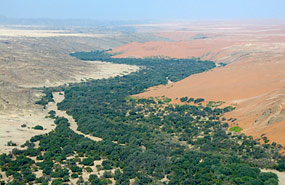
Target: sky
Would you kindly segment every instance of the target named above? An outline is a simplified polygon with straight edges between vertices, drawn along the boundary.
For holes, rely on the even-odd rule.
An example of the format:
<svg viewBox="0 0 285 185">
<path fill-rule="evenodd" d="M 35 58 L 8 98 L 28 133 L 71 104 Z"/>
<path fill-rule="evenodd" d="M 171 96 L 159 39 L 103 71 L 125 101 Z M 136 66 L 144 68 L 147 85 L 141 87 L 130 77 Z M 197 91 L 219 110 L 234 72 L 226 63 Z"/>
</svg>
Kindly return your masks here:
<svg viewBox="0 0 285 185">
<path fill-rule="evenodd" d="M 285 19 L 285 0 L 0 0 L 0 15 L 12 18 L 41 18 L 64 19 L 84 19 L 107 20 L 213 20 L 225 20 L 236 19 L 240 20 L 247 19 Z"/>
</svg>

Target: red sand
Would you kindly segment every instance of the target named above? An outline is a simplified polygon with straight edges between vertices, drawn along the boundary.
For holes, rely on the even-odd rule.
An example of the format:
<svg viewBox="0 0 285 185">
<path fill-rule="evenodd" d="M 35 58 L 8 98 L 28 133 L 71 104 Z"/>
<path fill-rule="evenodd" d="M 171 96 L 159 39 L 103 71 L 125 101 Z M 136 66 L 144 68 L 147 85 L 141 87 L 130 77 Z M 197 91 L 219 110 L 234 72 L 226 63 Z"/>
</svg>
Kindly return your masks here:
<svg viewBox="0 0 285 185">
<path fill-rule="evenodd" d="M 285 83 L 281 79 L 285 79 L 285 57 L 282 62 L 277 61 L 277 62 L 265 60 L 261 63 L 254 60 L 250 61 L 240 61 L 229 65 L 225 67 L 217 68 L 208 72 L 194 75 L 176 83 L 174 83 L 172 87 L 165 86 L 161 87 L 156 90 L 153 88 L 148 92 L 141 94 L 143 96 L 155 96 L 158 94 L 162 94 L 168 97 L 182 97 L 186 95 L 190 95 L 193 97 L 202 97 L 208 100 L 218 101 L 220 100 L 234 102 L 238 102 L 243 100 L 249 98 L 265 94 L 280 88 Z"/>
<path fill-rule="evenodd" d="M 258 138 L 264 132 L 270 140 L 275 141 L 285 146 L 285 116 L 279 115 L 282 108 L 285 108 L 285 95 L 284 91 L 285 87 L 285 32 L 284 25 L 270 24 L 253 26 L 249 25 L 237 26 L 218 24 L 219 25 L 211 24 L 210 26 L 198 25 L 195 32 L 167 31 L 155 34 L 177 41 L 169 42 L 158 42 L 134 43 L 120 47 L 115 49 L 114 52 L 124 52 L 119 57 L 130 57 L 165 56 L 181 58 L 190 57 L 200 57 L 203 59 L 210 59 L 216 62 L 231 63 L 224 67 L 216 68 L 210 71 L 204 73 L 193 75 L 183 80 L 171 85 L 150 88 L 147 92 L 137 95 L 141 97 L 162 96 L 164 95 L 173 99 L 185 96 L 197 98 L 204 98 L 208 101 L 226 101 L 227 104 L 237 103 L 237 109 L 226 115 L 228 117 L 233 117 L 237 118 L 237 123 L 243 128 L 245 133 Z M 199 31 L 210 38 L 198 40 L 191 40 Z M 170 26 L 166 25 L 168 30 Z"/>
<path fill-rule="evenodd" d="M 114 57 L 120 58 L 125 57 L 136 57 L 138 58 L 152 56 L 163 56 L 175 58 L 184 58 L 201 57 L 205 56 L 208 59 L 215 56 L 220 49 L 234 44 L 232 42 L 225 40 L 194 40 L 193 41 L 165 42 L 163 41 L 159 42 L 155 42 L 139 43 L 136 42 L 114 49 L 113 52 L 121 52 L 123 53 Z"/>
</svg>

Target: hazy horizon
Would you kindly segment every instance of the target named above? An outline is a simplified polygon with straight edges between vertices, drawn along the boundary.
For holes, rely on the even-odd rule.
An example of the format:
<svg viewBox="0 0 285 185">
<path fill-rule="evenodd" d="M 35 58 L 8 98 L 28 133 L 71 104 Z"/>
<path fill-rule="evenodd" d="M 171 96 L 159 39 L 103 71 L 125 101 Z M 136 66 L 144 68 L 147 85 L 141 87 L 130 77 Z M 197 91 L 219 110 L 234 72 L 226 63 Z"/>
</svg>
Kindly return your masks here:
<svg viewBox="0 0 285 185">
<path fill-rule="evenodd" d="M 148 0 L 141 1 L 121 0 L 106 0 L 102 1 L 96 0 L 85 0 L 81 1 L 67 0 L 60 0 L 62 1 L 53 0 L 42 2 L 43 1 L 28 0 L 24 1 L 18 0 L 13 0 L 9 1 L 1 2 L 0 15 L 10 18 L 30 18 L 35 19 L 39 18 L 56 19 L 81 19 L 104 20 L 182 20 L 180 21 L 189 20 L 242 20 L 265 19 L 285 19 L 285 11 L 283 10 L 285 6 L 285 1 L 279 0 L 250 0 L 252 1 L 244 0 L 235 1 L 221 0 L 208 0 L 201 2 L 190 0 L 181 0 L 177 2 L 170 0 L 158 0 L 154 1 Z"/>
</svg>

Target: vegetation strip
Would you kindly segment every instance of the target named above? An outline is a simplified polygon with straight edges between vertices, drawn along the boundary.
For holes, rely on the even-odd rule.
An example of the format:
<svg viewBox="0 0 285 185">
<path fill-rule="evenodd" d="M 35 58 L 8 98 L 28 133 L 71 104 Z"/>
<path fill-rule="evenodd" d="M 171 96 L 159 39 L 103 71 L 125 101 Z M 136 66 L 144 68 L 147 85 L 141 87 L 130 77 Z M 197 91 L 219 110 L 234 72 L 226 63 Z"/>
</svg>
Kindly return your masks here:
<svg viewBox="0 0 285 185">
<path fill-rule="evenodd" d="M 121 58 L 111 58 L 111 55 L 103 51 L 73 53 L 72 55 L 84 60 L 104 61 L 116 63 L 122 63 L 141 66 L 140 70 L 125 76 L 99 80 L 92 80 L 76 84 L 44 89 L 46 95 L 37 103 L 46 106 L 53 100 L 53 92 L 64 91 L 65 100 L 58 104 L 59 109 L 65 111 L 74 118 L 78 125 L 78 130 L 83 133 L 104 139 L 97 142 L 76 133 L 70 129 L 68 120 L 63 117 L 57 117 L 51 111 L 49 116 L 55 118 L 56 129 L 48 134 L 34 137 L 23 146 L 29 147 L 25 150 L 13 150 L 12 154 L 1 154 L 0 159 L 1 169 L 10 180 L 10 184 L 16 183 L 21 184 L 30 182 L 47 184 L 51 181 L 55 184 L 67 183 L 76 180 L 79 185 L 88 180 L 92 184 L 106 184 L 110 183 L 125 184 L 188 184 L 278 184 L 277 174 L 261 172 L 259 168 L 269 168 L 284 171 L 285 167 L 285 159 L 278 153 L 283 147 L 279 145 L 262 144 L 250 137 L 232 132 L 228 132 L 228 123 L 223 118 L 223 114 L 232 108 L 224 108 L 206 107 L 199 105 L 175 105 L 169 104 L 169 98 L 163 97 L 146 99 L 132 98 L 131 95 L 139 93 L 152 86 L 168 83 L 168 79 L 175 82 L 193 74 L 209 70 L 215 66 L 213 62 L 203 61 L 196 59 L 173 59 L 151 58 L 141 59 Z M 38 177 L 34 174 L 40 171 L 43 175 Z M 103 161 L 95 167 L 96 161 Z M 105 171 L 101 176 L 97 171 Z M 39 147 L 34 146 L 39 141 Z"/>
</svg>

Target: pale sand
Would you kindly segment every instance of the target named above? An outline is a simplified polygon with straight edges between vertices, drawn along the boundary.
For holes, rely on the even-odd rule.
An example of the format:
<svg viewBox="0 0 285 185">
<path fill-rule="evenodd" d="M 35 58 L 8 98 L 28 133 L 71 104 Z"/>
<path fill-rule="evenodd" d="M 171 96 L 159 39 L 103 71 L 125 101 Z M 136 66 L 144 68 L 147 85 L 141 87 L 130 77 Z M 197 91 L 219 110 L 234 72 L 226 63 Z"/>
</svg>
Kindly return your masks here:
<svg viewBox="0 0 285 185">
<path fill-rule="evenodd" d="M 7 27 L 1 26 L 0 27 L 0 38 L 1 36 L 4 37 L 95 37 L 97 38 L 110 37 L 114 36 L 114 34 L 92 33 L 73 33 L 69 31 L 63 30 L 47 30 L 29 29 L 15 29 Z"/>
<path fill-rule="evenodd" d="M 55 128 L 54 124 L 52 119 L 45 118 L 46 114 L 47 116 L 47 111 L 39 112 L 35 112 L 31 111 L 30 113 L 22 114 L 18 115 L 18 114 L 11 115 L 11 113 L 8 118 L 7 115 L 0 115 L 0 153 L 7 153 L 13 149 L 14 148 L 22 148 L 19 146 L 23 144 L 33 136 L 42 134 L 50 132 L 51 130 Z M 35 125 L 40 125 L 44 127 L 44 130 L 36 130 L 31 127 L 37 126 Z M 7 146 L 7 141 L 11 141 L 17 144 L 17 146 Z M 20 126 L 24 124 L 28 125 L 24 129 Z"/>
<path fill-rule="evenodd" d="M 20 102 L 22 98 L 25 103 L 20 103 L 15 102 L 16 109 L 10 111 L 9 107 L 3 108 L 5 111 L 0 113 L 0 153 L 5 153 L 9 152 L 14 148 L 18 148 L 28 140 L 32 137 L 36 135 L 47 133 L 56 128 L 52 119 L 46 118 L 48 111 L 51 110 L 50 108 L 43 110 L 41 106 L 33 104 L 35 103 L 30 101 L 32 100 L 25 100 L 26 94 L 23 98 L 15 96 L 13 101 L 16 99 Z M 81 80 L 108 78 L 116 76 L 126 75 L 132 72 L 139 70 L 139 67 L 135 66 L 131 66 L 122 64 L 114 64 L 103 62 L 89 61 L 91 62 L 86 61 L 85 63 L 89 63 L 93 66 L 97 66 L 93 72 L 86 74 L 82 72 L 82 74 L 76 74 L 73 81 L 69 80 L 49 83 L 28 85 L 22 85 L 23 91 L 27 88 L 36 87 L 34 86 L 42 87 L 43 85 L 50 86 L 56 86 L 71 82 L 80 82 Z M 77 132 L 77 125 L 72 118 L 63 112 L 57 112 L 61 115 L 69 119 L 72 129 Z M 36 96 L 40 95 L 37 91 L 32 93 L 28 93 L 28 95 L 33 97 L 32 101 L 35 101 Z M 32 129 L 35 125 L 39 125 L 43 126 L 45 130 L 41 131 Z M 18 145 L 16 146 L 7 146 L 8 141 L 12 141 Z M 10 106 L 11 102 L 8 104 L 4 102 L 0 99 L 0 103 L 4 106 Z M 21 125 L 26 124 L 28 128 L 22 128 Z M 91 139 L 96 140 L 96 137 L 86 136 Z M 82 134 L 81 132 L 78 134 Z"/>
<path fill-rule="evenodd" d="M 88 138 L 94 141 L 100 141 L 103 139 L 101 138 L 85 134 L 77 130 L 78 126 L 73 117 L 67 114 L 66 111 L 64 111 L 58 110 L 57 105 L 57 103 L 59 103 L 63 101 L 64 99 L 64 93 L 62 92 L 53 92 L 54 102 L 49 102 L 47 108 L 50 112 L 51 110 L 55 111 L 57 116 L 67 118 L 70 124 L 70 128 L 76 133 L 83 136 Z"/>
</svg>

